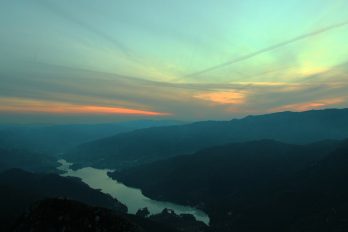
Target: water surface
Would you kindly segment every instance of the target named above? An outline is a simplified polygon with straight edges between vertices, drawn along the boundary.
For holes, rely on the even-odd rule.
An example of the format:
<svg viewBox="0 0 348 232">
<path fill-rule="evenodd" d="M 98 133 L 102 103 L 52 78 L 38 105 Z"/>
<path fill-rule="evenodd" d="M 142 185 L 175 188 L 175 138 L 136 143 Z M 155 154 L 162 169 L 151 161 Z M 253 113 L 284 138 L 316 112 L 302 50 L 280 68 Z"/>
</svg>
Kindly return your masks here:
<svg viewBox="0 0 348 232">
<path fill-rule="evenodd" d="M 136 213 L 138 209 L 142 208 L 147 207 L 151 214 L 156 214 L 161 212 L 165 208 L 174 210 L 176 214 L 192 214 L 196 219 L 205 223 L 205 224 L 209 224 L 209 218 L 207 214 L 200 210 L 196 209 L 192 207 L 180 205 L 172 203 L 153 200 L 143 195 L 140 189 L 129 187 L 111 178 L 107 174 L 107 172 L 112 171 L 107 169 L 98 169 L 90 167 L 86 167 L 81 169 L 73 170 L 69 167 L 73 164 L 69 163 L 64 160 L 57 161 L 62 165 L 58 167 L 58 169 L 65 172 L 61 176 L 68 176 L 77 177 L 94 189 L 100 189 L 104 193 L 109 194 L 117 199 L 128 207 L 128 213 L 132 214 Z"/>
</svg>

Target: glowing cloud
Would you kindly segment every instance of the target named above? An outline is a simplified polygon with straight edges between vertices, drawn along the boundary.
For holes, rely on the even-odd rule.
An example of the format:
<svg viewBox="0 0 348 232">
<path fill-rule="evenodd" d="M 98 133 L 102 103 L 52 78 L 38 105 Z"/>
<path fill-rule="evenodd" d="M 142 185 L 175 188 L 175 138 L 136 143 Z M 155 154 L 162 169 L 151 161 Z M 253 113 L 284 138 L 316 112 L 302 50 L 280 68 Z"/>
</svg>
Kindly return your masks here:
<svg viewBox="0 0 348 232">
<path fill-rule="evenodd" d="M 316 101 L 293 104 L 290 104 L 275 108 L 271 111 L 289 111 L 287 110 L 296 111 L 304 111 L 308 110 L 317 109 L 323 108 L 336 105 L 337 104 L 343 103 L 345 100 L 344 98 L 334 98 L 330 99 L 324 99 Z"/>
<path fill-rule="evenodd" d="M 151 116 L 163 116 L 170 115 L 169 113 L 132 109 L 121 107 L 104 106 L 92 105 L 83 105 L 67 103 L 57 102 L 44 101 L 40 100 L 32 100 L 17 98 L 0 98 L 0 112 L 15 113 L 31 113 L 54 114 L 63 114 L 67 115 L 72 114 L 100 115 L 128 115 Z"/>
<path fill-rule="evenodd" d="M 218 91 L 216 92 L 207 92 L 201 93 L 194 95 L 194 99 L 195 98 L 203 100 L 208 101 L 219 104 L 241 104 L 245 102 L 246 92 L 244 91 L 235 92 L 233 91 Z"/>
</svg>

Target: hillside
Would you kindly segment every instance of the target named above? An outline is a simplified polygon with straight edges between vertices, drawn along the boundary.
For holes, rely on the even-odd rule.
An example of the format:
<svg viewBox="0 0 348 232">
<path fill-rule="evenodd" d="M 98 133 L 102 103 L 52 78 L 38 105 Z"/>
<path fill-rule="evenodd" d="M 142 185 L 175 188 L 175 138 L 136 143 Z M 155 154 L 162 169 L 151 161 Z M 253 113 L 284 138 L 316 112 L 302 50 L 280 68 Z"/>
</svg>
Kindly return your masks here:
<svg viewBox="0 0 348 232">
<path fill-rule="evenodd" d="M 236 119 L 229 121 L 212 121 L 200 122 L 184 125 L 153 128 L 138 130 L 128 133 L 124 133 L 103 139 L 83 144 L 68 152 L 63 156 L 67 160 L 84 165 L 90 165 L 99 167 L 118 168 L 133 166 L 160 159 L 183 154 L 192 153 L 201 149 L 232 142 L 238 142 L 262 139 L 273 139 L 284 142 L 290 143 L 303 144 L 328 139 L 343 139 L 348 137 L 348 109 L 329 109 L 327 110 L 315 110 L 304 112 L 285 112 L 254 116 L 249 116 L 242 119 Z"/>
<path fill-rule="evenodd" d="M 293 145 L 267 140 L 260 141 L 232 144 L 206 149 L 191 155 L 172 158 L 114 173 L 110 175 L 129 185 L 141 188 L 145 194 L 155 199 L 168 200 L 185 204 L 194 205 L 203 209 L 209 214 L 213 231 L 328 231 L 343 231 L 348 230 L 346 197 L 348 193 L 345 181 L 348 176 L 348 141 L 341 142 L 327 141 L 306 145 Z"/>
<path fill-rule="evenodd" d="M 52 174 L 37 174 L 17 169 L 12 169 L 0 173 L 0 224 L 0 231 L 6 231 L 11 224 L 13 224 L 15 219 L 27 209 L 30 205 L 39 200 L 49 197 L 64 197 L 70 199 L 78 200 L 91 205 L 109 208 L 117 210 L 121 212 L 126 212 L 126 207 L 119 202 L 108 195 L 104 194 L 97 190 L 92 189 L 87 185 L 83 183 L 77 178 L 67 178 Z"/>
<path fill-rule="evenodd" d="M 55 158 L 51 156 L 42 153 L 32 152 L 28 151 L 9 148 L 0 148 L 0 171 L 12 168 L 18 168 L 23 169 L 28 171 L 41 172 L 57 172 L 56 168 L 58 164 Z"/>
<path fill-rule="evenodd" d="M 170 232 L 176 232 L 176 230 L 148 220 L 141 220 L 141 218 L 131 217 L 127 215 L 117 213 L 109 209 L 97 207 L 92 207 L 76 201 L 61 199 L 47 199 L 37 203 L 31 207 L 30 211 L 21 217 L 17 222 L 12 231 L 15 232 L 25 232 L 30 231 L 34 232 L 49 231 L 64 231 L 68 232 L 83 231 L 89 232 L 101 231 L 134 232 L 161 232 L 165 231 Z"/>
</svg>

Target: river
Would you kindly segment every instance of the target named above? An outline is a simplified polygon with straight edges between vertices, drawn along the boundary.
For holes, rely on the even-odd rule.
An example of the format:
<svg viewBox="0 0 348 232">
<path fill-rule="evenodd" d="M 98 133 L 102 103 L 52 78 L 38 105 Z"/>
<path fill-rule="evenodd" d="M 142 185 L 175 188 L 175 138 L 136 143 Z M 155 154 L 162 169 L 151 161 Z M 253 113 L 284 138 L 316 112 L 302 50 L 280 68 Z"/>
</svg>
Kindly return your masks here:
<svg viewBox="0 0 348 232">
<path fill-rule="evenodd" d="M 128 213 L 132 214 L 136 213 L 138 209 L 142 208 L 147 207 L 151 214 L 156 214 L 161 212 L 165 208 L 172 209 L 177 214 L 191 214 L 197 219 L 195 220 L 201 221 L 208 225 L 209 223 L 209 218 L 207 214 L 202 211 L 192 207 L 180 205 L 172 203 L 153 200 L 143 195 L 140 189 L 129 187 L 109 177 L 107 173 L 113 170 L 103 169 L 99 169 L 90 167 L 86 167 L 81 169 L 73 170 L 69 167 L 73 164 L 63 160 L 57 161 L 61 164 L 58 169 L 65 172 L 61 176 L 66 176 L 77 177 L 94 189 L 100 189 L 104 193 L 110 194 L 112 196 L 117 199 L 128 207 Z"/>
</svg>

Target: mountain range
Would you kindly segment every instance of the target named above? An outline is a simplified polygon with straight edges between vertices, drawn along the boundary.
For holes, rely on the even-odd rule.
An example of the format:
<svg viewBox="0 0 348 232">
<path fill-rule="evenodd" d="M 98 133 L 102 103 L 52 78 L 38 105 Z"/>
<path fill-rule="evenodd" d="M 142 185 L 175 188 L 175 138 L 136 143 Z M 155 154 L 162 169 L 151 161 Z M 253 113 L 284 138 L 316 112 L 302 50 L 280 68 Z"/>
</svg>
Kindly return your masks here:
<svg viewBox="0 0 348 232">
<path fill-rule="evenodd" d="M 207 121 L 181 125 L 171 126 L 166 126 L 136 130 L 131 132 L 118 134 L 113 136 L 82 144 L 76 147 L 63 155 L 64 158 L 75 163 L 79 163 L 83 166 L 90 166 L 112 168 L 124 168 L 174 156 L 188 154 L 213 146 L 234 142 L 239 142 L 263 139 L 272 139 L 283 142 L 297 144 L 304 144 L 327 139 L 343 139 L 348 138 L 348 109 L 328 109 L 326 110 L 315 110 L 303 112 L 283 112 L 254 116 L 250 116 L 240 119 L 234 119 L 230 121 Z"/>
<path fill-rule="evenodd" d="M 59 154 L 67 151 L 82 143 L 88 142 L 121 133 L 132 131 L 137 129 L 161 126 L 176 125 L 181 124 L 183 122 L 167 120 L 139 120 L 137 121 L 130 121 L 114 123 L 94 124 L 82 124 L 60 125 L 0 125 L 0 147 L 7 148 L 12 148 L 31 151 L 37 153 L 45 153 L 49 155 L 57 156 Z"/>
</svg>

